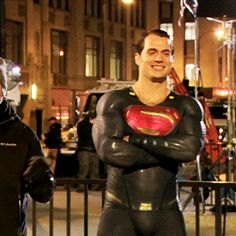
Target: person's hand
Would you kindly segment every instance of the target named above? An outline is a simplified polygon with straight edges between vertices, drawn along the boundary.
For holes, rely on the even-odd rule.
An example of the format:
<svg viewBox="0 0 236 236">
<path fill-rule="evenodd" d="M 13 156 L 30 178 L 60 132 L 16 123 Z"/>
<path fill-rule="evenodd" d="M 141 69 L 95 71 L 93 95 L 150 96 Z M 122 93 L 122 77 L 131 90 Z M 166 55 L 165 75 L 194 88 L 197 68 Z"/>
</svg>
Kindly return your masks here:
<svg viewBox="0 0 236 236">
<path fill-rule="evenodd" d="M 56 186 L 56 181 L 54 176 L 47 163 L 45 158 L 42 156 L 34 156 L 30 158 L 26 169 L 23 173 L 23 181 L 25 189 L 25 192 L 28 192 L 32 198 L 36 201 L 44 203 L 50 200 L 52 197 L 54 193 Z"/>
<path fill-rule="evenodd" d="M 123 137 L 123 140 L 127 142 L 129 142 L 130 136 L 131 135 L 127 135 Z"/>
<path fill-rule="evenodd" d="M 96 119 L 97 118 L 90 118 L 90 123 L 93 124 L 95 123 Z"/>
</svg>

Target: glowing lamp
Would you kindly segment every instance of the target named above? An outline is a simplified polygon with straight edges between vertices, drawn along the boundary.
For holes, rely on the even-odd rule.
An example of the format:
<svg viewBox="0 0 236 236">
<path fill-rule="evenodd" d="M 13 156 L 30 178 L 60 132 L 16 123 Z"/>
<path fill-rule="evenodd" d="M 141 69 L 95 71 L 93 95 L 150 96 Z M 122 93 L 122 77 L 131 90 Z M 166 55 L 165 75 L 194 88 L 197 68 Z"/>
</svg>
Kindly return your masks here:
<svg viewBox="0 0 236 236">
<path fill-rule="evenodd" d="M 32 98 L 33 100 L 37 99 L 37 86 L 34 82 L 34 84 L 32 84 L 31 90 L 32 94 Z"/>
</svg>

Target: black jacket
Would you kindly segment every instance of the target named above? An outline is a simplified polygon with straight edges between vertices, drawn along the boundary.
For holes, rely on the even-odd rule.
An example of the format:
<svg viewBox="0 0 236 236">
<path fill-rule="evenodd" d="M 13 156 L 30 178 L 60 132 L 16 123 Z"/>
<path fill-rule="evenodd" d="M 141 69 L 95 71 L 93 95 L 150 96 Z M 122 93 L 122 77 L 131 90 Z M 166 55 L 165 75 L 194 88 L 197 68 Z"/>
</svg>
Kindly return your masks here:
<svg viewBox="0 0 236 236">
<path fill-rule="evenodd" d="M 48 148 L 59 149 L 60 149 L 62 144 L 61 131 L 61 124 L 57 123 L 56 123 L 49 125 L 49 129 L 48 131 L 45 135 L 45 139 L 44 142 Z"/>
<path fill-rule="evenodd" d="M 0 235 L 15 236 L 22 235 L 26 235 L 26 222 L 25 217 L 27 201 L 26 194 L 28 192 L 34 200 L 42 202 L 47 202 L 53 195 L 56 184 L 52 173 L 45 161 L 43 157 L 43 152 L 39 140 L 31 128 L 24 124 L 16 114 L 8 102 L 4 100 L 0 105 L 0 159 L 1 163 L 0 168 Z"/>
<path fill-rule="evenodd" d="M 78 151 L 85 151 L 96 152 L 92 137 L 92 123 L 90 123 L 89 118 L 85 118 L 77 124 L 77 128 L 78 142 Z"/>
</svg>

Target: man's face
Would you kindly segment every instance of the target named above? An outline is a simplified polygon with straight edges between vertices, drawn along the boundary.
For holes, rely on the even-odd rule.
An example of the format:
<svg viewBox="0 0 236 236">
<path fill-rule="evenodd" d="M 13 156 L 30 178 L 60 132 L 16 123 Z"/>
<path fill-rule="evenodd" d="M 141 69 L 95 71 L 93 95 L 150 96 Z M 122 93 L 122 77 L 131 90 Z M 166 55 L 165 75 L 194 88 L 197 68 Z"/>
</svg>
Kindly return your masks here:
<svg viewBox="0 0 236 236">
<path fill-rule="evenodd" d="M 169 39 L 164 37 L 157 36 L 157 35 L 152 34 L 148 36 L 147 36 L 144 41 L 144 47 L 141 53 L 142 54 L 136 54 L 135 61 L 136 59 L 136 63 L 139 67 L 140 78 L 147 78 L 151 80 L 153 82 L 158 82 L 160 83 L 164 81 L 170 72 L 173 62 L 173 57 L 171 53 L 171 43 Z"/>
<path fill-rule="evenodd" d="M 56 123 L 56 120 L 50 120 L 48 121 L 49 125 L 51 125 Z"/>
</svg>

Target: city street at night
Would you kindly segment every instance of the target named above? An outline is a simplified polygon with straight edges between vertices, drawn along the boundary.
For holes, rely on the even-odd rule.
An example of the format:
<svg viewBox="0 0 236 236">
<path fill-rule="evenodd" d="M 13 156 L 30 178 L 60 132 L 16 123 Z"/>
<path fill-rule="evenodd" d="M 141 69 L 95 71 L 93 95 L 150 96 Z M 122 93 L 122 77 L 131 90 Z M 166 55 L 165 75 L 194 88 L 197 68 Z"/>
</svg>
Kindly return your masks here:
<svg viewBox="0 0 236 236">
<path fill-rule="evenodd" d="M 236 45 L 236 0 L 44 0 L 0 0 L 0 169 L 0 236 L 24 235 L 27 226 L 27 236 L 95 236 L 99 225 L 99 236 L 114 236 L 146 235 L 171 236 L 184 234 L 183 218 L 178 209 L 177 198 L 185 220 L 187 236 L 236 236 Z M 25 218 L 25 195 L 29 196 L 26 225 Z M 104 202 L 107 203 L 100 223 Z"/>
</svg>

